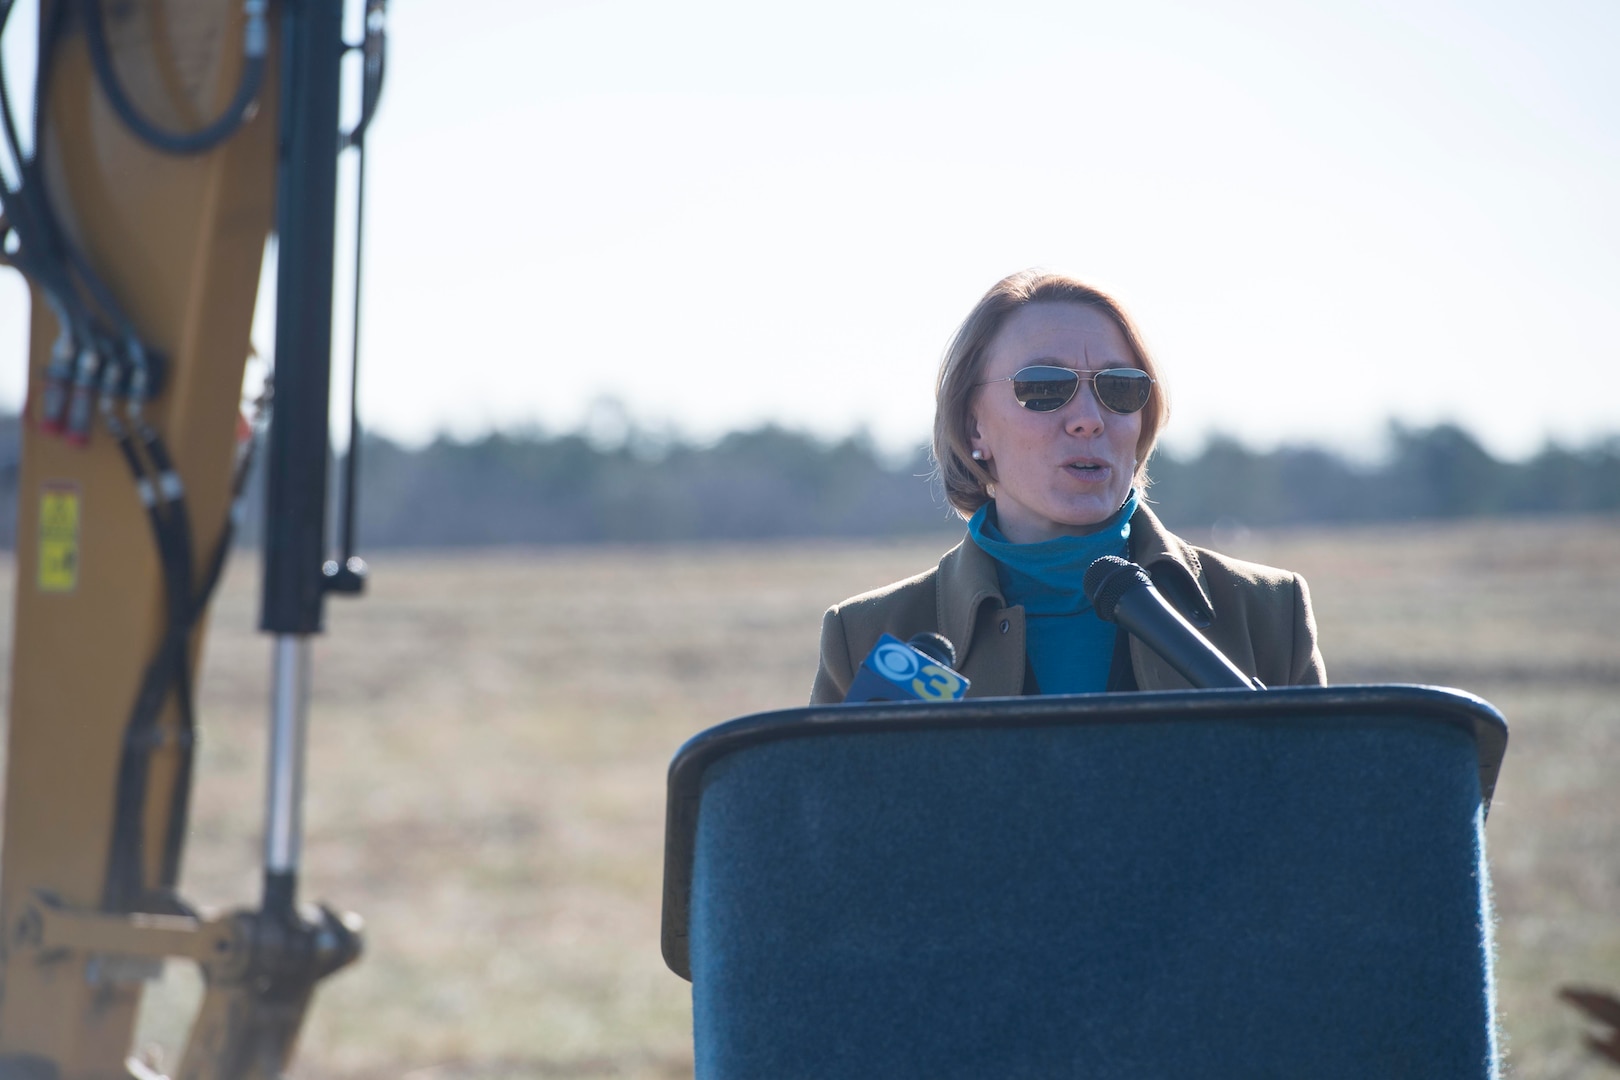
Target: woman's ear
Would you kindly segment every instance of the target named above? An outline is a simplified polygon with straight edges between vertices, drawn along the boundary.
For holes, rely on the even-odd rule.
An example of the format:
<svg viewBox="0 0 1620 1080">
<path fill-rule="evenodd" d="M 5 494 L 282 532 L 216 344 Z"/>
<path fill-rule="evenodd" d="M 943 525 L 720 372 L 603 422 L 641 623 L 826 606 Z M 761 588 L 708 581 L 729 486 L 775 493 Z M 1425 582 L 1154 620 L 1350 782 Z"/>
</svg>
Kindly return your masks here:
<svg viewBox="0 0 1620 1080">
<path fill-rule="evenodd" d="M 968 419 L 969 446 L 973 460 L 980 462 L 987 462 L 990 458 L 990 452 L 984 442 L 979 430 L 976 414 L 970 413 Z"/>
</svg>

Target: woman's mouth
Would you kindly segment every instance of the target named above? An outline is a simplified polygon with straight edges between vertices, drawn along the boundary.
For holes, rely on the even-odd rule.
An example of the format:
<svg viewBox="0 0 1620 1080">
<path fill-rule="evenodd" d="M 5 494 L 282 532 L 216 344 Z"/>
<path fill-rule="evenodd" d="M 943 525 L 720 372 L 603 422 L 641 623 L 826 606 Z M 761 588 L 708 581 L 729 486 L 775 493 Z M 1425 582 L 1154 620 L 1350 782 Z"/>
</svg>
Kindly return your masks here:
<svg viewBox="0 0 1620 1080">
<path fill-rule="evenodd" d="M 1103 488 L 1112 483 L 1114 471 L 1108 462 L 1092 460 L 1068 462 L 1065 466 L 1065 472 L 1081 490 L 1089 491 Z"/>
</svg>

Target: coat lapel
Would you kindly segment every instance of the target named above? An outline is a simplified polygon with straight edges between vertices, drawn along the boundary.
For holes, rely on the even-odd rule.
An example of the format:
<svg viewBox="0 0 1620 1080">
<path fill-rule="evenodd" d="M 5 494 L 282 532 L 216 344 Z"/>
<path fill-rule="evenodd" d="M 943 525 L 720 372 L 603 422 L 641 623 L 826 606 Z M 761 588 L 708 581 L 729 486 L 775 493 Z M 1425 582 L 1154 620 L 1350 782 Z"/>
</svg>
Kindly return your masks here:
<svg viewBox="0 0 1620 1080">
<path fill-rule="evenodd" d="M 937 623 L 957 650 L 958 670 L 971 681 L 970 694 L 975 697 L 1014 696 L 1022 692 L 1025 661 L 1025 631 L 1023 607 L 1007 607 L 999 586 L 993 558 L 967 538 L 942 558 L 936 580 Z"/>
<path fill-rule="evenodd" d="M 1191 624 L 1202 630 L 1214 624 L 1215 615 L 1202 566 L 1196 550 L 1168 532 L 1148 508 L 1143 504 L 1132 518 L 1131 547 L 1135 561 L 1150 573 L 1155 587 Z M 1192 685 L 1157 654 L 1132 635 L 1129 642 L 1132 664 L 1138 688 L 1142 690 L 1190 689 Z"/>
<path fill-rule="evenodd" d="M 1168 532 L 1146 505 L 1141 505 L 1131 519 L 1130 544 L 1134 561 L 1145 568 L 1153 579 L 1155 587 L 1196 627 L 1206 628 L 1214 621 L 1215 614 L 1207 589 L 1207 582 L 1196 550 Z"/>
</svg>

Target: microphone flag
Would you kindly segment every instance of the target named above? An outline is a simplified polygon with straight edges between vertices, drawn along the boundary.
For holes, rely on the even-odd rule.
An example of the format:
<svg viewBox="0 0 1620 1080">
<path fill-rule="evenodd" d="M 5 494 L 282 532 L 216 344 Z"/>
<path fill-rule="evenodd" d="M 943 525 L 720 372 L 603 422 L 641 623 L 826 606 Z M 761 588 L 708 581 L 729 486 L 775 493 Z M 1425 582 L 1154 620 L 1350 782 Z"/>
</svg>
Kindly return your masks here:
<svg viewBox="0 0 1620 1080">
<path fill-rule="evenodd" d="M 879 639 L 858 670 L 844 701 L 848 703 L 883 701 L 928 701 L 939 702 L 959 700 L 964 697 L 970 684 L 969 680 L 933 656 L 885 632 Z"/>
</svg>

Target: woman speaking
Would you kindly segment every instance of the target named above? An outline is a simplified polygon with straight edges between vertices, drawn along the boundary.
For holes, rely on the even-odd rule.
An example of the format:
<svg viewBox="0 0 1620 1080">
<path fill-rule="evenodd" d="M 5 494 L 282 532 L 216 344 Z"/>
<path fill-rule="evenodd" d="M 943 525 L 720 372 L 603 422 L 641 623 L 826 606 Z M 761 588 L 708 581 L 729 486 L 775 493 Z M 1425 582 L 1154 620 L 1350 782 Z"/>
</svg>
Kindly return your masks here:
<svg viewBox="0 0 1620 1080">
<path fill-rule="evenodd" d="M 944 356 L 937 380 L 933 452 L 948 500 L 968 520 L 967 537 L 930 570 L 833 606 L 825 615 L 812 703 L 841 702 L 861 661 L 885 631 L 904 640 L 923 631 L 941 633 L 952 642 L 972 697 L 1187 688 L 1189 684 L 1162 659 L 1094 612 L 1081 585 L 1087 569 L 1100 556 L 1121 556 L 1146 568 L 1157 590 L 1238 667 L 1270 686 L 1326 682 L 1306 585 L 1297 574 L 1234 559 L 1188 544 L 1167 531 L 1145 504 L 1146 465 L 1169 414 L 1165 388 L 1130 319 L 1112 298 L 1067 276 L 1026 270 L 998 282 L 969 313 Z"/>
</svg>

